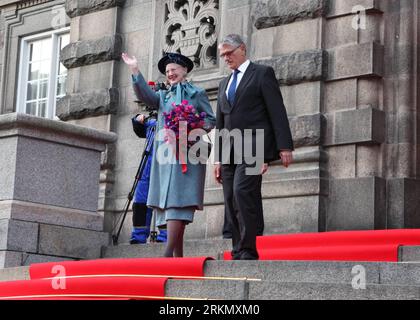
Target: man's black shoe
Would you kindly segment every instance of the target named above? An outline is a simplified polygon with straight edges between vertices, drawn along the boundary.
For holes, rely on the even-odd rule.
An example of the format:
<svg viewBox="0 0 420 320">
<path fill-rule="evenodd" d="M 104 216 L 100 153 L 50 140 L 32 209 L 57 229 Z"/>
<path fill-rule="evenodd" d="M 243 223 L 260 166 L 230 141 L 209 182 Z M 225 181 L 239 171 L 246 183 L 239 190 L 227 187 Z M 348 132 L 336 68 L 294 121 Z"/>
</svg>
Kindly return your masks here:
<svg viewBox="0 0 420 320">
<path fill-rule="evenodd" d="M 241 253 L 239 252 L 234 252 L 236 253 L 231 252 L 232 260 L 240 260 L 241 256 Z"/>
<path fill-rule="evenodd" d="M 259 260 L 259 259 L 258 255 L 253 254 L 249 252 L 245 251 L 246 252 L 242 252 L 239 258 L 239 260 Z"/>
</svg>

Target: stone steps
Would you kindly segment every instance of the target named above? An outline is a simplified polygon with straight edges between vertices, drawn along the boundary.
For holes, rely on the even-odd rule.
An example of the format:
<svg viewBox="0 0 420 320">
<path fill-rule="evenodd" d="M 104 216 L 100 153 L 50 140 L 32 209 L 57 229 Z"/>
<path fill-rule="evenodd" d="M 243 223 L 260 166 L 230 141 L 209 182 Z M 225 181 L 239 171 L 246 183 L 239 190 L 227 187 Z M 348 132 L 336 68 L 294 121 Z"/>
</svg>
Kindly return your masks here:
<svg viewBox="0 0 420 320">
<path fill-rule="evenodd" d="M 302 282 L 315 283 L 328 283 L 351 284 L 354 277 L 362 270 L 366 276 L 366 282 L 371 284 L 386 285 L 411 285 L 420 286 L 420 263 L 408 263 L 368 262 L 342 262 L 302 261 L 206 261 L 204 272 L 207 277 L 257 278 L 265 281 L 298 283 Z"/>
<path fill-rule="evenodd" d="M 420 299 L 420 263 L 377 263 L 355 262 L 316 262 L 294 261 L 207 261 L 205 265 L 205 276 L 210 280 L 182 280 L 172 279 L 167 281 L 165 291 L 166 297 L 179 298 L 228 300 L 353 300 L 390 300 L 402 299 L 407 300 Z M 29 279 L 29 267 L 3 269 L 0 273 L 0 281 L 8 281 Z M 358 265 L 363 266 L 366 271 L 366 289 L 353 289 L 352 284 L 352 268 Z"/>
<path fill-rule="evenodd" d="M 249 300 L 420 300 L 420 287 L 412 286 L 399 286 L 381 285 L 367 284 L 366 289 L 355 289 L 349 284 L 336 284 L 314 283 L 298 283 L 260 282 L 262 283 L 250 283 L 248 297 Z"/>
<path fill-rule="evenodd" d="M 9 281 L 24 280 L 28 280 L 30 279 L 29 272 L 29 268 L 30 267 L 26 266 L 25 267 L 21 267 L 9 268 L 0 269 L 0 282 Z"/>
<path fill-rule="evenodd" d="M 204 274 L 207 280 L 189 280 L 171 279 L 167 281 L 165 292 L 166 296 L 176 298 L 238 300 L 300 300 L 324 299 L 355 300 L 420 299 L 420 247 L 411 246 L 400 248 L 399 255 L 401 262 L 396 263 L 382 262 L 345 262 L 323 261 L 228 261 L 218 260 L 221 256 L 221 252 L 230 249 L 231 240 L 209 240 L 191 241 L 185 241 L 185 256 L 213 256 L 215 260 L 206 261 L 204 268 Z M 159 257 L 163 255 L 165 244 L 156 243 L 145 245 L 124 245 L 104 247 L 102 251 L 104 258 Z M 8 281 L 29 279 L 29 267 L 0 269 L 0 281 Z M 354 289 L 352 283 L 361 270 L 365 273 L 366 289 Z"/>
<path fill-rule="evenodd" d="M 102 258 L 114 258 L 147 257 L 158 257 L 163 256 L 165 248 L 165 244 L 161 243 L 149 243 L 140 245 L 121 244 L 117 246 L 107 246 L 102 248 Z M 230 239 L 208 239 L 204 240 L 186 240 L 184 243 L 184 256 L 188 256 L 192 257 L 199 256 L 208 256 L 217 259 L 221 259 L 224 251 L 228 251 L 232 248 Z M 404 262 L 411 262 L 420 261 L 420 246 L 401 246 L 398 253 L 399 261 Z"/>
<path fill-rule="evenodd" d="M 119 258 L 142 257 L 163 257 L 166 244 L 162 243 L 149 243 L 145 245 L 135 245 L 123 244 L 116 246 L 103 247 L 102 254 L 102 258 Z M 221 258 L 221 255 L 224 251 L 231 250 L 231 240 L 217 239 L 211 240 L 188 240 L 184 242 L 184 256 L 194 257 L 197 256 L 208 256 L 217 259 Z"/>
<path fill-rule="evenodd" d="M 168 297 L 186 297 L 199 299 L 248 300 L 368 300 L 405 300 L 420 299 L 420 263 L 400 263 L 344 262 L 271 261 L 207 261 L 204 268 L 205 276 L 215 280 L 168 280 L 165 292 Z M 360 271 L 356 268 L 352 274 L 354 267 L 360 268 L 361 265 L 364 269 L 366 277 L 366 289 L 353 288 L 353 279 Z M 237 280 L 227 280 L 230 278 L 237 278 Z"/>
<path fill-rule="evenodd" d="M 404 262 L 420 262 L 420 246 L 401 246 L 400 248 L 399 246 L 399 251 L 398 255 L 399 261 Z"/>
<path fill-rule="evenodd" d="M 318 283 L 334 283 L 347 284 L 351 283 L 355 273 L 358 269 L 352 269 L 361 266 L 364 268 L 367 283 L 373 284 L 396 285 L 411 285 L 420 286 L 420 263 L 354 262 L 331 262 L 309 261 L 226 261 L 210 260 L 205 262 L 204 271 L 205 277 L 236 278 L 248 278 L 277 282 L 290 282 L 297 283 L 301 282 Z M 8 281 L 29 279 L 29 267 L 19 267 L 17 268 L 10 268 L 0 269 L 0 281 Z"/>
<path fill-rule="evenodd" d="M 259 282 L 239 281 L 232 281 L 222 280 L 218 281 L 206 280 L 201 281 L 193 280 L 168 280 L 165 291 L 167 297 L 218 300 L 420 300 L 420 286 L 405 286 L 387 285 L 367 284 L 366 289 L 355 289 L 349 284 L 326 283 L 290 282 L 263 281 Z"/>
<path fill-rule="evenodd" d="M 231 249 L 231 240 L 223 240 L 202 240 L 198 241 L 188 240 L 184 242 L 184 256 L 209 256 L 217 259 L 206 262 L 204 272 L 206 277 L 211 277 L 219 280 L 168 280 L 165 290 L 166 296 L 177 298 L 237 300 L 250 300 L 325 299 L 344 299 L 359 300 L 374 299 L 378 300 L 395 299 L 420 299 L 420 264 L 412 261 L 420 261 L 420 247 L 401 247 L 399 251 L 399 259 L 401 263 L 350 262 L 286 261 L 226 261 L 220 260 L 223 252 Z M 163 256 L 165 244 L 154 244 L 144 245 L 123 245 L 103 248 L 103 258 L 153 257 Z M 357 290 L 352 288 L 352 280 L 356 273 L 352 274 L 353 268 L 357 266 L 363 266 L 366 274 L 367 285 L 365 290 Z M 261 281 L 239 280 L 241 278 L 250 278 L 261 279 Z M 239 278 L 236 280 L 226 280 L 226 278 Z M 414 263 L 402 263 L 404 261 L 409 261 Z"/>
</svg>

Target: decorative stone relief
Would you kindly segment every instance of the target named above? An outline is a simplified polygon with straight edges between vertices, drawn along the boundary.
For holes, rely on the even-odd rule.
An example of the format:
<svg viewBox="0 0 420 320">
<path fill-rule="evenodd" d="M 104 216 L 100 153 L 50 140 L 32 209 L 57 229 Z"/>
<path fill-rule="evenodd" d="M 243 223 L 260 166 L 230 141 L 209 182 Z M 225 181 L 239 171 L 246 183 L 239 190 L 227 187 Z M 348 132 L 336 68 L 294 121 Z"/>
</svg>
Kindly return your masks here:
<svg viewBox="0 0 420 320">
<path fill-rule="evenodd" d="M 208 68 L 216 65 L 217 45 L 217 38 L 220 26 L 218 8 L 219 4 L 219 0 L 168 0 L 165 5 L 165 23 L 163 29 L 163 40 L 162 47 L 164 52 L 178 52 L 188 57 L 194 62 L 196 67 L 203 68 Z"/>
<path fill-rule="evenodd" d="M 17 8 L 18 10 L 23 8 L 27 8 L 33 6 L 43 3 L 49 2 L 51 0 L 29 0 L 25 1 L 22 1 L 18 3 L 17 4 Z"/>
</svg>

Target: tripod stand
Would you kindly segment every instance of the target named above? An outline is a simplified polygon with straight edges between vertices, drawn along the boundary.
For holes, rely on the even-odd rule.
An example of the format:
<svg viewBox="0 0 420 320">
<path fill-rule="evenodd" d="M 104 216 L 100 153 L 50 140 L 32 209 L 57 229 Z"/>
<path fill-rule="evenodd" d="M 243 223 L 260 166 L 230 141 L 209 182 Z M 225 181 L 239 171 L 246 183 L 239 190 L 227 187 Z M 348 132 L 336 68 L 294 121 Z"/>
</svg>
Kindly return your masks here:
<svg viewBox="0 0 420 320">
<path fill-rule="evenodd" d="M 156 126 L 152 126 L 147 134 L 146 139 L 146 143 L 142 155 L 139 167 L 138 168 L 133 185 L 129 194 L 128 193 L 127 201 L 124 208 L 124 212 L 122 216 L 116 224 L 116 227 L 119 225 L 118 230 L 116 234 L 114 233 L 116 228 L 113 228 L 112 237 L 113 245 L 117 245 L 120 234 L 128 211 L 136 190 L 136 188 L 143 174 L 146 164 L 151 152 L 155 135 Z M 152 241 L 156 239 L 156 233 L 154 230 L 151 234 Z M 144 120 L 147 121 L 147 119 Z"/>
</svg>

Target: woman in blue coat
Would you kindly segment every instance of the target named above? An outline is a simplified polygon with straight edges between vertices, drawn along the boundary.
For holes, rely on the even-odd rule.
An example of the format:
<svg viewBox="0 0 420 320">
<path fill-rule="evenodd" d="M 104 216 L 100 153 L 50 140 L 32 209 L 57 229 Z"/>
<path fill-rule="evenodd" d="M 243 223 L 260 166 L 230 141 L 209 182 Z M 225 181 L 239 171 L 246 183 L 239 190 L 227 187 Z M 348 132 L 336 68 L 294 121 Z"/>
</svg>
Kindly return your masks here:
<svg viewBox="0 0 420 320">
<path fill-rule="evenodd" d="M 129 67 L 132 73 L 133 87 L 137 98 L 149 106 L 158 110 L 158 115 L 151 170 L 149 192 L 147 205 L 155 209 L 157 213 L 164 216 L 167 223 L 167 244 L 165 252 L 165 257 L 183 257 L 183 238 L 186 224 L 193 222 L 195 210 L 203 210 L 204 191 L 206 171 L 206 163 L 194 164 L 187 162 L 187 172 L 184 171 L 179 161 L 162 161 L 163 155 L 159 150 L 168 150 L 162 134 L 165 125 L 164 112 L 170 112 L 175 105 L 179 105 L 185 100 L 196 108 L 198 112 L 206 114 L 204 128 L 208 133 L 215 125 L 215 117 L 211 107 L 205 90 L 186 81 L 186 76 L 193 68 L 193 63 L 189 58 L 177 53 L 168 53 L 159 61 L 158 66 L 160 72 L 165 74 L 169 88 L 155 92 L 148 85 L 139 70 L 136 58 L 123 53 L 122 58 Z"/>
</svg>

